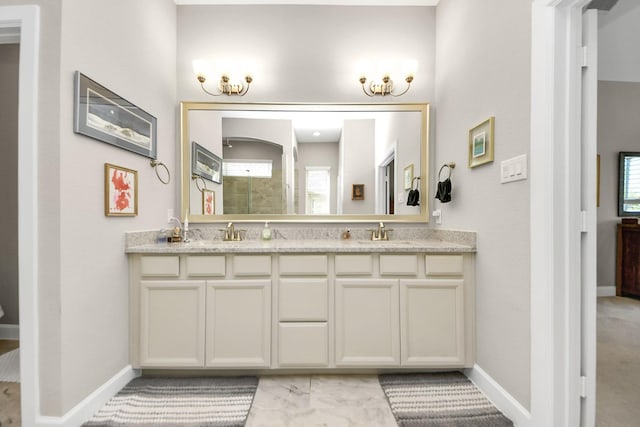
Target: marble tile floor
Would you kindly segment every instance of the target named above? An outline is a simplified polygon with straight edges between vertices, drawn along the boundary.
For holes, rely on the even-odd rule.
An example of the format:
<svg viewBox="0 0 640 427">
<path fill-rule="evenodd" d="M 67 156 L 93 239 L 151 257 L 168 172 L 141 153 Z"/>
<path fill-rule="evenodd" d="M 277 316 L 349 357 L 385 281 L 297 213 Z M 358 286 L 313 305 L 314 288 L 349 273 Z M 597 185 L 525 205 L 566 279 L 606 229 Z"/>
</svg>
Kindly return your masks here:
<svg viewBox="0 0 640 427">
<path fill-rule="evenodd" d="M 290 376 L 262 376 L 245 427 L 312 427 L 319 426 L 342 427 L 393 427 L 397 426 L 385 396 L 380 386 L 376 375 L 294 375 Z"/>
<path fill-rule="evenodd" d="M 20 401 L 20 383 L 4 382 L 0 382 L 0 426 L 21 426 Z M 8 340 L 0 339 L 0 355 L 7 353 L 19 347 L 19 341 L 13 340 Z"/>
</svg>

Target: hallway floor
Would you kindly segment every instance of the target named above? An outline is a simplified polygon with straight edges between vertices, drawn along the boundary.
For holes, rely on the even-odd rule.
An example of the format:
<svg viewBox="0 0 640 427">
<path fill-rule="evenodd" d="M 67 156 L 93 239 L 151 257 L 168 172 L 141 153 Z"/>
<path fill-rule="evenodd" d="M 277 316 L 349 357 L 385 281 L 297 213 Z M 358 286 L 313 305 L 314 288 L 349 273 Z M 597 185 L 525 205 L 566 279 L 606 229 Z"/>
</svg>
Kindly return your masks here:
<svg viewBox="0 0 640 427">
<path fill-rule="evenodd" d="M 0 382 L 0 426 L 21 426 L 20 401 L 20 384 L 11 382 Z M 15 340 L 8 340 L 0 339 L 0 355 L 7 353 L 19 347 L 19 341 Z"/>
<path fill-rule="evenodd" d="M 247 422 L 245 427 L 301 427 L 305 426 L 358 427 L 396 427 L 396 423 L 376 375 L 353 375 L 345 376 L 323 375 L 301 375 L 299 376 L 273 376 L 261 377 L 260 381 Z"/>
<path fill-rule="evenodd" d="M 640 352 L 640 301 L 628 298 L 616 297 L 599 297 L 597 304 L 597 368 L 596 403 L 596 427 L 626 427 L 639 424 L 640 417 Z"/>
</svg>

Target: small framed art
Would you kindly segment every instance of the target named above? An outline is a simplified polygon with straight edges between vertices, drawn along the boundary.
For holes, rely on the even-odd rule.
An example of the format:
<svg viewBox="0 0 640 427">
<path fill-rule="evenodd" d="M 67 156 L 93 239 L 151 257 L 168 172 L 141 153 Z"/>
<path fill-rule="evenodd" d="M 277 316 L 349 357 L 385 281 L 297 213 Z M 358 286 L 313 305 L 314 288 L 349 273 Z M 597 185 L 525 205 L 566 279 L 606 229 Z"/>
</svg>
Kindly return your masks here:
<svg viewBox="0 0 640 427">
<path fill-rule="evenodd" d="M 352 187 L 352 200 L 364 200 L 364 184 L 353 184 Z"/>
<path fill-rule="evenodd" d="M 493 116 L 469 130 L 469 161 L 468 166 L 471 168 L 494 161 L 494 118 Z"/>
<path fill-rule="evenodd" d="M 215 192 L 211 190 L 207 189 L 202 189 L 202 211 L 203 215 L 215 215 Z"/>
<path fill-rule="evenodd" d="M 137 171 L 107 163 L 105 163 L 105 216 L 137 216 L 138 212 L 138 190 Z"/>
<path fill-rule="evenodd" d="M 222 162 L 221 158 L 216 155 L 196 142 L 192 140 L 192 174 L 217 183 L 221 183 Z"/>
<path fill-rule="evenodd" d="M 406 190 L 408 190 L 412 188 L 413 179 L 414 175 L 414 167 L 413 163 L 405 167 L 403 176 L 404 188 Z"/>
</svg>

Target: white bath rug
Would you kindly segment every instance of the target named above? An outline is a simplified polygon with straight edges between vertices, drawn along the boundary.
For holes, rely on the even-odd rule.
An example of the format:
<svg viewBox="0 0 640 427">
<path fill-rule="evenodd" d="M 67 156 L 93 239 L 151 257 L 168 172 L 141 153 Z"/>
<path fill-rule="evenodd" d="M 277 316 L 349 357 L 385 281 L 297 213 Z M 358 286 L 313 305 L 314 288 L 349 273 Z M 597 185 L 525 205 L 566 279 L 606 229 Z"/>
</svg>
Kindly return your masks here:
<svg viewBox="0 0 640 427">
<path fill-rule="evenodd" d="M 0 382 L 20 382 L 20 378 L 19 349 L 14 350 L 4 354 L 0 356 Z"/>
</svg>

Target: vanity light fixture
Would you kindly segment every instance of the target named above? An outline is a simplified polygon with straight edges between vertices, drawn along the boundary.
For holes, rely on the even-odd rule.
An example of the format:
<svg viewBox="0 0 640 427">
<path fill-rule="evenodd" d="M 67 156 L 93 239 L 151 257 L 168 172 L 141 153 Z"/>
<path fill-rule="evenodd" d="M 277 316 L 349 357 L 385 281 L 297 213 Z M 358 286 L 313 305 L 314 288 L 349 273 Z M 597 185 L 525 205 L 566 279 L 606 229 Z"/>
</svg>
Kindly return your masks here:
<svg viewBox="0 0 640 427">
<path fill-rule="evenodd" d="M 205 88 L 205 83 L 210 72 L 208 61 L 201 59 L 193 60 L 193 67 L 197 80 L 200 82 L 202 90 L 208 94 L 214 96 L 219 96 L 225 94 L 229 96 L 234 95 L 244 96 L 248 91 L 253 80 L 252 76 L 248 73 L 245 74 L 244 79 L 245 85 L 242 80 L 234 80 L 231 76 L 232 74 L 226 71 L 222 71 L 217 87 L 217 92 L 213 92 Z"/>
<path fill-rule="evenodd" d="M 389 72 L 390 71 L 383 71 L 378 75 L 382 76 L 380 81 L 372 80 L 368 87 L 364 85 L 367 81 L 367 75 L 369 72 L 362 74 L 359 79 L 364 93 L 369 97 L 373 97 L 377 95 L 384 96 L 389 95 L 395 97 L 405 94 L 409 89 L 414 78 L 415 73 L 417 69 L 417 60 L 409 60 L 404 64 L 403 71 L 404 79 L 407 84 L 406 88 L 400 93 L 394 92 L 394 83 Z"/>
</svg>

